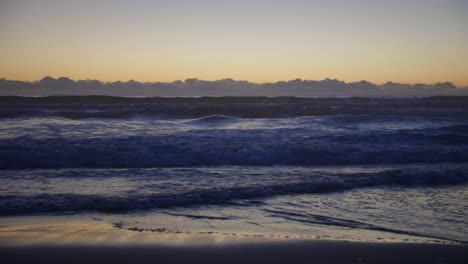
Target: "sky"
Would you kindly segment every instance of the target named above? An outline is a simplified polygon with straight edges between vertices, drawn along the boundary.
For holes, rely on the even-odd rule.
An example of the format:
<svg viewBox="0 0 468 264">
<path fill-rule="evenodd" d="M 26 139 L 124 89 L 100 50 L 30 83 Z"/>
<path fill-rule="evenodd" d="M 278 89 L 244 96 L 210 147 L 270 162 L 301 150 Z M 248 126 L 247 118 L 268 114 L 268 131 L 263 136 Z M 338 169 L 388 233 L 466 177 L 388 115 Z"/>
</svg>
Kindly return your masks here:
<svg viewBox="0 0 468 264">
<path fill-rule="evenodd" d="M 17 80 L 34 81 L 46 76 L 58 77 L 65 76 L 75 79 L 97 79 L 103 81 L 129 80 L 166 82 L 194 77 L 207 80 L 229 78 L 259 82 L 271 82 L 298 78 L 316 80 L 335 78 L 349 82 L 363 80 L 379 83 L 389 81 L 409 83 L 431 83 L 449 81 L 459 86 L 468 86 L 468 0 L 330 0 L 326 1 L 306 0 L 238 0 L 234 1 L 216 0 L 152 0 L 123 1 L 119 0 L 61 0 L 0 0 L 0 77 Z"/>
</svg>

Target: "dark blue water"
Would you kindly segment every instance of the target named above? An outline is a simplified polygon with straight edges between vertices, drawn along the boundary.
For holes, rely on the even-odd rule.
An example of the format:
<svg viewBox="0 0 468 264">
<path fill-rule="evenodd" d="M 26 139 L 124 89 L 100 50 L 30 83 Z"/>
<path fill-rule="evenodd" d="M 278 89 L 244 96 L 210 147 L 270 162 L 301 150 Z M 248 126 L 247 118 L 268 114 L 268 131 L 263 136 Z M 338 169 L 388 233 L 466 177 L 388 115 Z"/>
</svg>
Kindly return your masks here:
<svg viewBox="0 0 468 264">
<path fill-rule="evenodd" d="M 196 215 L 191 221 L 218 219 L 263 225 L 277 221 L 297 226 L 337 226 L 350 229 L 376 230 L 468 242 L 468 97 L 443 97 L 406 99 L 334 98 L 325 99 L 299 98 L 161 98 L 65 97 L 30 98 L 2 97 L 0 102 L 0 215 L 25 215 L 39 213 L 102 212 L 108 214 L 146 212 L 171 214 Z M 251 211 L 254 219 L 238 211 Z"/>
</svg>

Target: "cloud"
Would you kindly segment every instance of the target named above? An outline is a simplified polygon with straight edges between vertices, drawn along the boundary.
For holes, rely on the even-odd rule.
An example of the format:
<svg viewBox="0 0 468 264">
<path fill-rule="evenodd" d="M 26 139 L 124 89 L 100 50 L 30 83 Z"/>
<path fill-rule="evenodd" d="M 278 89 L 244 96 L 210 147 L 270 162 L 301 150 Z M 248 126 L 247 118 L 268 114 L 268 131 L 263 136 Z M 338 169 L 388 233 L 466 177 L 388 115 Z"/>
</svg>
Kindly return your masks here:
<svg viewBox="0 0 468 264">
<path fill-rule="evenodd" d="M 96 80 L 72 80 L 66 77 L 54 78 L 48 76 L 36 82 L 26 82 L 4 79 L 0 79 L 0 95 L 21 95 L 25 96 L 42 95 L 102 95 L 125 96 L 297 96 L 320 97 L 349 96 L 422 96 L 445 95 L 468 95 L 468 88 L 458 88 L 450 82 L 444 82 L 432 84 L 409 84 L 390 82 L 380 85 L 365 81 L 347 83 L 336 79 L 312 80 L 303 80 L 299 79 L 269 83 L 255 83 L 230 79 L 225 79 L 213 81 L 208 81 L 191 78 L 184 81 L 176 81 L 168 83 L 156 82 L 148 82 L 144 83 L 132 80 L 125 82 L 120 81 L 107 83 Z"/>
</svg>

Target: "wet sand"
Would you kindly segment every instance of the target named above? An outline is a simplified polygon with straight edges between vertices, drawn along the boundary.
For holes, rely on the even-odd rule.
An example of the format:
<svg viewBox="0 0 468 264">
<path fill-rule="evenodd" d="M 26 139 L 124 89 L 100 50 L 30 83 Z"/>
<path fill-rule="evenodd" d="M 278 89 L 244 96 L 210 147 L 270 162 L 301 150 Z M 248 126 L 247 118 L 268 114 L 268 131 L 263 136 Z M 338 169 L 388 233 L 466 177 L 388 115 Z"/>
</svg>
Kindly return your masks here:
<svg viewBox="0 0 468 264">
<path fill-rule="evenodd" d="M 461 263 L 468 263 L 468 245 L 464 244 L 433 242 L 424 243 L 398 242 L 368 242 L 298 239 L 283 239 L 252 236 L 251 237 L 213 234 L 165 233 L 135 231 L 116 228 L 108 223 L 83 219 L 75 217 L 63 219 L 55 223 L 51 220 L 58 217 L 30 217 L 20 218 L 2 219 L 0 227 L 0 264 L 15 263 L 170 263 L 312 263 Z"/>
</svg>

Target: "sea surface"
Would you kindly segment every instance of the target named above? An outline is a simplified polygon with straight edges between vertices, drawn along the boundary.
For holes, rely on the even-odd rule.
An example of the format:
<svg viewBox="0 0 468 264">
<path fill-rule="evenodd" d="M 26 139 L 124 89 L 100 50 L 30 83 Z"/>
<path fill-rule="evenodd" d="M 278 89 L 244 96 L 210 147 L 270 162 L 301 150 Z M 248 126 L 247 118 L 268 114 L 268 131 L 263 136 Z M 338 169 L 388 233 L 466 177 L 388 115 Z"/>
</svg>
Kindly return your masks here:
<svg viewBox="0 0 468 264">
<path fill-rule="evenodd" d="M 239 234 L 292 237 L 317 238 L 328 236 L 326 230 L 337 230 L 342 233 L 377 231 L 391 235 L 404 235 L 463 243 L 468 243 L 468 97 L 441 97 L 396 99 L 370 98 L 209 97 L 191 98 L 123 98 L 100 96 L 51 97 L 0 97 L 0 217 L 39 215 L 98 214 L 97 220 L 110 221 L 118 228 L 140 231 Z"/>
</svg>

